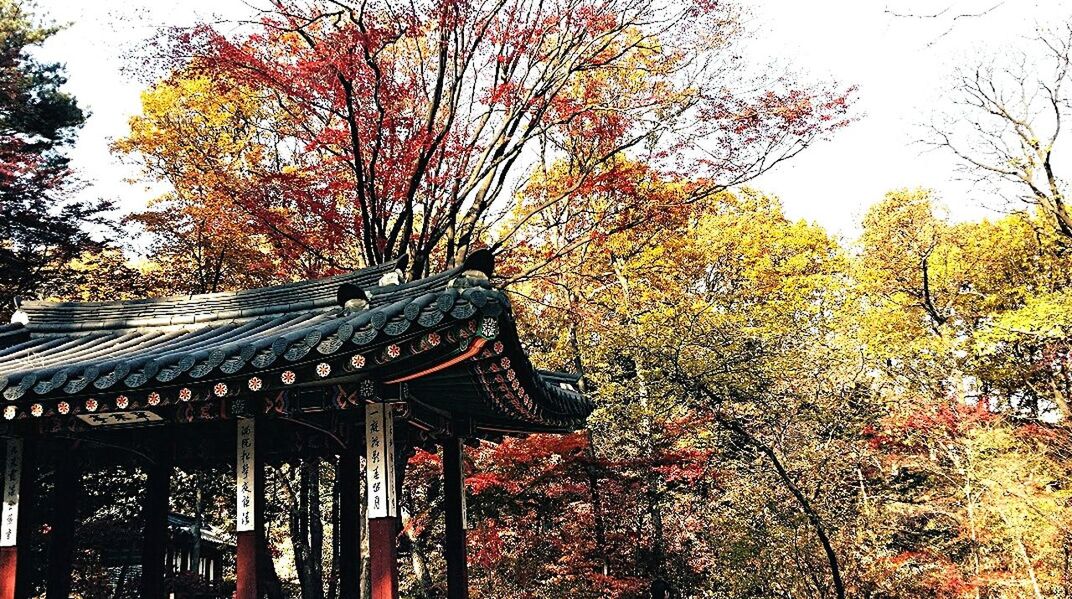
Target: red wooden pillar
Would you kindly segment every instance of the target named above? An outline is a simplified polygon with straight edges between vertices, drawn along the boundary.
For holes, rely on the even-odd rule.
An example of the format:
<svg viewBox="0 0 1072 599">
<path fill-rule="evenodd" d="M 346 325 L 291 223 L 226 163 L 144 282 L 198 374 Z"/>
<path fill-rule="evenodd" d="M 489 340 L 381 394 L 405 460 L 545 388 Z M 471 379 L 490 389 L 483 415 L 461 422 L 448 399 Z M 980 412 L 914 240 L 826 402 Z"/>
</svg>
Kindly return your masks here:
<svg viewBox="0 0 1072 599">
<path fill-rule="evenodd" d="M 15 592 L 17 565 L 17 546 L 5 546 L 0 548 L 0 599 L 15 599 Z"/>
<path fill-rule="evenodd" d="M 258 599 L 257 576 L 257 528 L 263 524 L 257 521 L 256 498 L 263 490 L 259 488 L 256 474 L 259 464 L 256 454 L 255 429 L 255 420 L 251 418 L 239 418 L 237 422 L 236 487 L 237 504 L 236 509 L 237 556 L 236 563 L 236 599 Z"/>
<path fill-rule="evenodd" d="M 398 573 L 396 545 L 398 531 L 396 490 L 395 485 L 395 454 L 392 406 L 380 403 L 366 405 L 366 437 L 367 489 L 371 580 L 371 599 L 398 599 Z"/>
<path fill-rule="evenodd" d="M 15 599 L 16 574 L 17 568 L 17 546 L 0 547 L 0 599 Z"/>
<path fill-rule="evenodd" d="M 398 581 L 397 554 L 395 545 L 397 533 L 396 518 L 369 518 L 370 565 L 371 569 L 371 599 L 398 599 Z"/>
<path fill-rule="evenodd" d="M 16 585 L 18 564 L 19 510 L 20 496 L 26 495 L 24 487 L 27 476 L 24 472 L 24 447 L 22 439 L 12 439 L 7 441 L 6 455 L 4 464 L 3 497 L 3 507 L 0 516 L 0 599 L 14 599 L 16 595 Z"/>
<path fill-rule="evenodd" d="M 360 465 L 357 447 L 347 447 L 340 455 L 337 475 L 340 487 L 339 526 L 337 533 L 340 539 L 339 552 L 340 572 L 339 599 L 360 599 L 360 575 L 361 565 L 359 511 L 359 479 Z"/>
<path fill-rule="evenodd" d="M 447 570 L 447 599 L 469 599 L 468 581 L 465 521 L 464 451 L 462 441 L 459 437 L 451 437 L 443 444 L 443 463 L 445 522 L 445 542 L 444 547 Z"/>
</svg>

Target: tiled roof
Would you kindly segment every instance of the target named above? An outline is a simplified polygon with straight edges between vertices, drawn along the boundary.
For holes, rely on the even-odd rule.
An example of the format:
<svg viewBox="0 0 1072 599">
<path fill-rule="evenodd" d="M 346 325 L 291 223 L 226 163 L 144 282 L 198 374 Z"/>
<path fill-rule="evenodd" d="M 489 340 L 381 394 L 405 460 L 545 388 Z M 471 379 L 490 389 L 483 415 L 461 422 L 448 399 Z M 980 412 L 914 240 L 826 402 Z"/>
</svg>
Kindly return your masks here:
<svg viewBox="0 0 1072 599">
<path fill-rule="evenodd" d="M 316 385 L 335 388 L 340 408 L 355 401 L 351 390 L 363 387 L 381 395 L 403 392 L 389 387 L 393 380 L 430 371 L 407 382 L 406 393 L 418 402 L 495 431 L 564 430 L 579 427 L 592 408 L 576 387 L 576 377 L 534 370 L 520 343 L 506 295 L 465 266 L 401 285 L 377 284 L 396 269 L 394 262 L 340 276 L 239 292 L 106 303 L 24 302 L 16 324 L 0 326 L 0 387 L 4 419 L 56 418 L 208 400 L 227 400 L 237 406 L 247 399 Z M 338 305 L 337 294 L 344 283 L 358 286 L 370 296 L 368 308 L 350 311 Z M 446 368 L 436 368 L 461 356 L 465 357 Z"/>
<path fill-rule="evenodd" d="M 49 332 L 63 333 L 177 326 L 186 326 L 223 321 L 247 320 L 252 318 L 320 311 L 336 307 L 336 291 L 343 283 L 351 283 L 363 288 L 372 288 L 383 275 L 394 270 L 396 260 L 384 264 L 329 278 L 297 282 L 249 290 L 111 302 L 66 302 L 32 301 L 23 302 L 19 308 L 29 320 L 29 330 L 40 333 Z M 0 327 L 1 344 L 4 330 Z"/>
</svg>

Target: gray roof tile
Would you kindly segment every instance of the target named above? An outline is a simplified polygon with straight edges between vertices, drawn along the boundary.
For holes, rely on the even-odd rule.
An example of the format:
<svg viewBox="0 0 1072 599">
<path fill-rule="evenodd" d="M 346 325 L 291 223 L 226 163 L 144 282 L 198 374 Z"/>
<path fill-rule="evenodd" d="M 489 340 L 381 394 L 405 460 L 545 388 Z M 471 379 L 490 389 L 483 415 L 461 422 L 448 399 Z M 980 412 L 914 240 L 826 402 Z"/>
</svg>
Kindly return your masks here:
<svg viewBox="0 0 1072 599">
<path fill-rule="evenodd" d="M 404 284 L 376 287 L 381 274 L 395 269 L 392 262 L 341 276 L 245 291 L 103 303 L 23 302 L 28 324 L 0 325 L 0 389 L 8 401 L 20 402 L 28 394 L 45 398 L 130 389 L 144 392 L 163 385 L 219 380 L 274 368 L 293 368 L 308 360 L 346 360 L 356 351 L 387 361 L 398 359 L 399 373 L 422 369 L 425 358 L 408 358 L 407 351 L 421 352 L 434 342 L 444 352 L 458 352 L 458 341 L 428 341 L 430 333 L 449 333 L 474 318 L 494 318 L 497 342 L 468 366 L 460 364 L 421 380 L 419 387 L 431 390 L 445 384 L 456 393 L 436 393 L 425 399 L 447 410 L 485 405 L 485 411 L 470 417 L 524 430 L 566 429 L 578 425 L 593 408 L 566 375 L 534 370 L 521 348 L 505 294 L 476 279 L 461 291 L 449 286 L 463 271 L 455 269 Z M 354 314 L 335 305 L 337 289 L 344 283 L 356 284 L 370 293 L 370 308 Z M 501 376 L 499 361 L 513 362 L 509 382 Z M 419 342 L 426 346 L 404 351 L 401 346 Z M 398 375 L 382 371 L 384 380 Z"/>
</svg>

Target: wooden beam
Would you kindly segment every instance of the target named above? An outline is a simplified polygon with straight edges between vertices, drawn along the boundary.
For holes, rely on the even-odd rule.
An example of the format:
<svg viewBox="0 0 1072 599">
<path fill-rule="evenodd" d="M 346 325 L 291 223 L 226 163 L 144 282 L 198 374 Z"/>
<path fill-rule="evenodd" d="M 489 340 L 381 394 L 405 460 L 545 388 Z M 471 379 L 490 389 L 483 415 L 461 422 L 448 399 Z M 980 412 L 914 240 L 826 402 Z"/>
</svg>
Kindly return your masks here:
<svg viewBox="0 0 1072 599">
<path fill-rule="evenodd" d="M 464 451 L 462 441 L 459 437 L 451 437 L 443 443 L 443 462 L 445 521 L 445 538 L 444 549 L 447 568 L 447 599 L 469 599 L 465 518 Z"/>
<path fill-rule="evenodd" d="M 148 599 L 162 599 L 166 596 L 165 585 L 166 565 L 165 561 L 168 536 L 168 517 L 170 510 L 170 483 L 172 471 L 172 453 L 170 444 L 163 444 L 157 453 L 155 463 L 149 465 L 145 502 L 143 508 L 145 518 L 141 559 L 141 597 Z"/>
<path fill-rule="evenodd" d="M 257 564 L 258 528 L 264 524 L 258 521 L 256 505 L 258 495 L 263 492 L 263 483 L 257 475 L 259 463 L 256 448 L 255 420 L 251 418 L 241 418 L 237 420 L 236 435 L 236 526 L 237 548 L 236 571 L 236 599 L 258 599 L 257 576 Z"/>
<path fill-rule="evenodd" d="M 353 445 L 355 441 L 340 454 L 337 476 L 340 488 L 339 529 L 336 533 L 339 537 L 339 599 L 360 599 L 361 542 L 359 521 L 360 507 L 359 452 Z"/>
<path fill-rule="evenodd" d="M 73 445 L 58 454 L 56 459 L 53 506 L 46 580 L 46 599 L 69 599 L 71 595 L 71 578 L 75 535 L 81 490 L 81 472 L 77 450 Z"/>
<path fill-rule="evenodd" d="M 366 404 L 366 431 L 367 491 L 372 599 L 398 599 L 398 570 L 396 545 L 398 532 L 397 515 L 397 503 L 395 483 L 395 457 L 393 411 L 390 405 L 379 403 Z"/>
</svg>

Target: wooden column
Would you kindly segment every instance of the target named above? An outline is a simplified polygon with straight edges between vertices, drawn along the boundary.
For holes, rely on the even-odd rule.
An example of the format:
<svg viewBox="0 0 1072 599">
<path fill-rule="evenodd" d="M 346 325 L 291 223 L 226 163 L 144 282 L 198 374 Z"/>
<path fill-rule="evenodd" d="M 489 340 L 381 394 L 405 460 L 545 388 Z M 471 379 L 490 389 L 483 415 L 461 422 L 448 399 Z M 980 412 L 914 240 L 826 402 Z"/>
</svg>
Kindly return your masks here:
<svg viewBox="0 0 1072 599">
<path fill-rule="evenodd" d="M 167 568 L 166 559 L 166 550 L 168 535 L 168 517 L 170 509 L 170 482 L 172 470 L 171 444 L 164 444 L 157 454 L 155 463 L 149 465 L 145 503 L 143 507 L 145 519 L 141 560 L 141 597 L 147 599 L 162 599 L 166 596 L 164 583 Z"/>
<path fill-rule="evenodd" d="M 360 599 L 361 541 L 360 543 L 359 506 L 359 477 L 360 467 L 357 447 L 347 447 L 340 455 L 337 475 L 340 487 L 339 528 L 336 532 L 339 536 L 339 577 L 340 590 L 339 599 Z"/>
<path fill-rule="evenodd" d="M 24 445 L 21 439 L 7 440 L 4 466 L 3 495 L 3 505 L 0 523 L 0 599 L 14 599 L 16 595 L 16 585 L 18 565 L 18 546 L 20 514 L 20 496 L 26 495 L 24 487 L 25 482 L 24 467 Z"/>
<path fill-rule="evenodd" d="M 256 450 L 254 479 L 256 492 L 254 498 L 254 518 L 255 528 L 254 535 L 256 547 L 256 580 L 258 597 L 282 597 L 282 587 L 274 566 L 271 549 L 268 541 L 265 515 L 267 487 L 266 482 L 267 473 L 264 460 L 263 441 L 256 441 L 254 445 Z"/>
<path fill-rule="evenodd" d="M 398 531 L 395 479 L 395 455 L 393 419 L 391 406 L 379 403 L 366 405 L 366 436 L 367 490 L 372 599 L 398 599 L 398 572 L 396 550 L 396 543 Z"/>
<path fill-rule="evenodd" d="M 445 524 L 445 542 L 444 547 L 447 570 L 447 599 L 469 599 L 468 584 L 465 518 L 464 452 L 461 438 L 451 437 L 443 444 L 443 461 Z"/>
<path fill-rule="evenodd" d="M 55 470 L 54 496 L 46 581 L 46 599 L 69 599 L 71 595 L 71 577 L 79 498 L 81 494 L 81 474 L 76 448 L 72 446 L 57 456 Z"/>
<path fill-rule="evenodd" d="M 258 468 L 258 460 L 256 454 L 255 420 L 251 418 L 239 418 L 237 422 L 236 481 L 236 495 L 237 499 L 236 514 L 237 557 L 236 564 L 236 599 L 258 599 L 257 578 L 257 528 L 263 524 L 257 521 L 256 514 L 257 495 L 262 492 L 256 475 Z"/>
<path fill-rule="evenodd" d="M 17 522 L 16 547 L 23 547 L 23 558 L 16 563 L 15 598 L 31 597 L 33 590 L 34 564 L 30 550 L 30 540 L 34 531 L 32 527 L 36 516 L 34 512 L 35 504 L 32 500 L 38 490 L 35 486 L 38 482 L 38 472 L 36 468 L 39 453 L 37 449 L 38 443 L 30 441 L 22 441 L 22 462 L 19 494 L 21 502 L 15 522 Z"/>
</svg>

